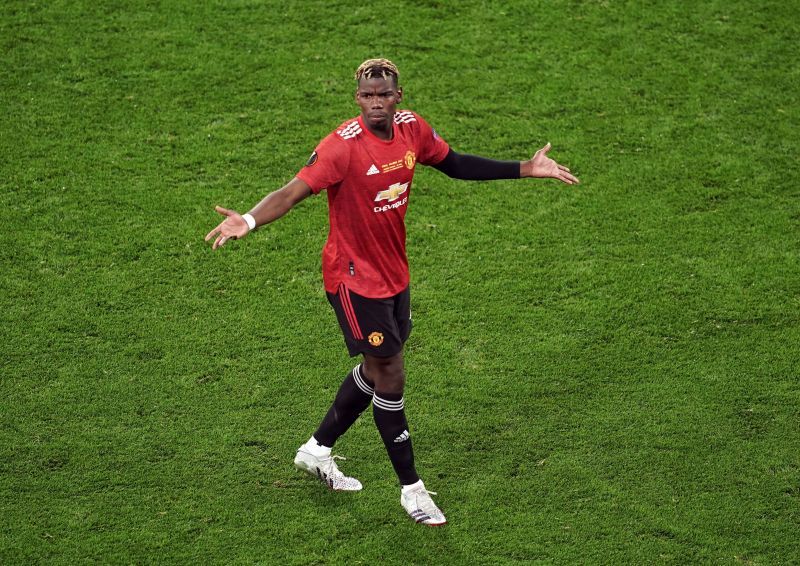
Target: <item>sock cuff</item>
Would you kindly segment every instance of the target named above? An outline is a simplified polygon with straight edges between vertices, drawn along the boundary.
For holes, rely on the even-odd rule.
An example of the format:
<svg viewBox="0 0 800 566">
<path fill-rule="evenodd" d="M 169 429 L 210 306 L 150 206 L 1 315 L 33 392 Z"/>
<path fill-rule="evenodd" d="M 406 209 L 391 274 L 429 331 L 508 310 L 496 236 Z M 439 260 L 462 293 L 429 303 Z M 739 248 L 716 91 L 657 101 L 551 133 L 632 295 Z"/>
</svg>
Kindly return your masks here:
<svg viewBox="0 0 800 566">
<path fill-rule="evenodd" d="M 353 379 L 357 387 L 365 394 L 372 397 L 375 393 L 374 388 L 369 385 L 366 380 L 362 372 L 362 364 L 358 364 L 352 371 Z"/>
<path fill-rule="evenodd" d="M 421 479 L 419 479 L 419 480 L 412 484 L 408 485 L 402 485 L 401 483 L 401 489 L 402 493 L 406 493 L 409 491 L 419 488 L 424 489 L 424 485 Z"/>
<path fill-rule="evenodd" d="M 304 449 L 312 454 L 317 457 L 325 457 L 330 455 L 331 451 L 331 447 L 328 447 L 322 444 L 312 435 L 311 437 L 303 446 Z"/>
<path fill-rule="evenodd" d="M 404 410 L 404 398 L 401 394 L 399 400 L 389 400 L 382 397 L 376 392 L 373 397 L 373 406 L 383 410 L 396 412 Z"/>
</svg>

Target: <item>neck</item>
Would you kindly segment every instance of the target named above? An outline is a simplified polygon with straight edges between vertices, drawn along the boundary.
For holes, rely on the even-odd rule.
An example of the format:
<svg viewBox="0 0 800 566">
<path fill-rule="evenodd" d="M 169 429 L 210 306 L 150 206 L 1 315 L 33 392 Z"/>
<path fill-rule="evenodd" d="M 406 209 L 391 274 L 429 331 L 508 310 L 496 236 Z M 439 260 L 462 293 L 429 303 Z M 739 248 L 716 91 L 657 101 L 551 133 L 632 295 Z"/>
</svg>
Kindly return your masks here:
<svg viewBox="0 0 800 566">
<path fill-rule="evenodd" d="M 369 131 L 377 137 L 384 140 L 391 140 L 393 137 L 393 120 L 390 119 L 386 121 L 386 124 L 379 126 L 372 126 L 366 118 L 363 121 Z"/>
</svg>

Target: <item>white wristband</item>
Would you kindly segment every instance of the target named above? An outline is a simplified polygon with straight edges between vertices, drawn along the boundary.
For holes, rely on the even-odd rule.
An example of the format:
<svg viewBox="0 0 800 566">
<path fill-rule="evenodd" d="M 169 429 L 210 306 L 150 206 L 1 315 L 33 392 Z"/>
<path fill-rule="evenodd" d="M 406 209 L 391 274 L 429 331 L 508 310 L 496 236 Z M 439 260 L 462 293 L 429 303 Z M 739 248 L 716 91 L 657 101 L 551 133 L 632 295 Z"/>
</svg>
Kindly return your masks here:
<svg viewBox="0 0 800 566">
<path fill-rule="evenodd" d="M 254 218 L 251 214 L 247 213 L 242 216 L 243 217 L 247 224 L 250 232 L 256 228 L 256 222 Z"/>
</svg>

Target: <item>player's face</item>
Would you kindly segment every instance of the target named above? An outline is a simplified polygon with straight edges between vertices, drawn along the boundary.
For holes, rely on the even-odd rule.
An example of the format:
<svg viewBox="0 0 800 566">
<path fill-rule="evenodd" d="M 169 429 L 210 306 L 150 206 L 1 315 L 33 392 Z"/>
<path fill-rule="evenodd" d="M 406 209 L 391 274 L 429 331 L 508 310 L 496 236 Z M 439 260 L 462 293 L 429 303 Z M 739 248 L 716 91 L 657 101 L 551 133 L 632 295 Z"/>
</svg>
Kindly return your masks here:
<svg viewBox="0 0 800 566">
<path fill-rule="evenodd" d="M 359 82 L 355 97 L 356 101 L 360 108 L 364 123 L 373 131 L 384 132 L 391 132 L 391 126 L 396 107 L 402 100 L 402 88 L 398 87 L 392 79 L 377 78 L 367 79 L 362 78 Z"/>
</svg>

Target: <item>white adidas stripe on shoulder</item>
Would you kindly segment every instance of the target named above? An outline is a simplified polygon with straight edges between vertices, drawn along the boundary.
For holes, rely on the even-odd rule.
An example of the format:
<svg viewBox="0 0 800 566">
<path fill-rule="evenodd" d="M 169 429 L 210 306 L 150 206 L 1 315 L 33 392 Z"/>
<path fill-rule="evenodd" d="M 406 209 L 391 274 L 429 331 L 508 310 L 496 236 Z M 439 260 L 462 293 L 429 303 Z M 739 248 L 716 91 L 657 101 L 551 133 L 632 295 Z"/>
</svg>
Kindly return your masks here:
<svg viewBox="0 0 800 566">
<path fill-rule="evenodd" d="M 357 120 L 350 123 L 346 126 L 336 132 L 338 135 L 344 139 L 350 139 L 356 136 L 362 132 L 362 129 L 359 124 Z"/>
<path fill-rule="evenodd" d="M 360 128 L 360 126 L 358 122 L 358 120 L 354 120 L 336 132 L 339 133 L 347 132 L 351 130 Z"/>
<path fill-rule="evenodd" d="M 402 111 L 395 113 L 394 118 L 394 123 L 407 123 L 416 121 L 414 114 L 408 111 Z"/>
</svg>

